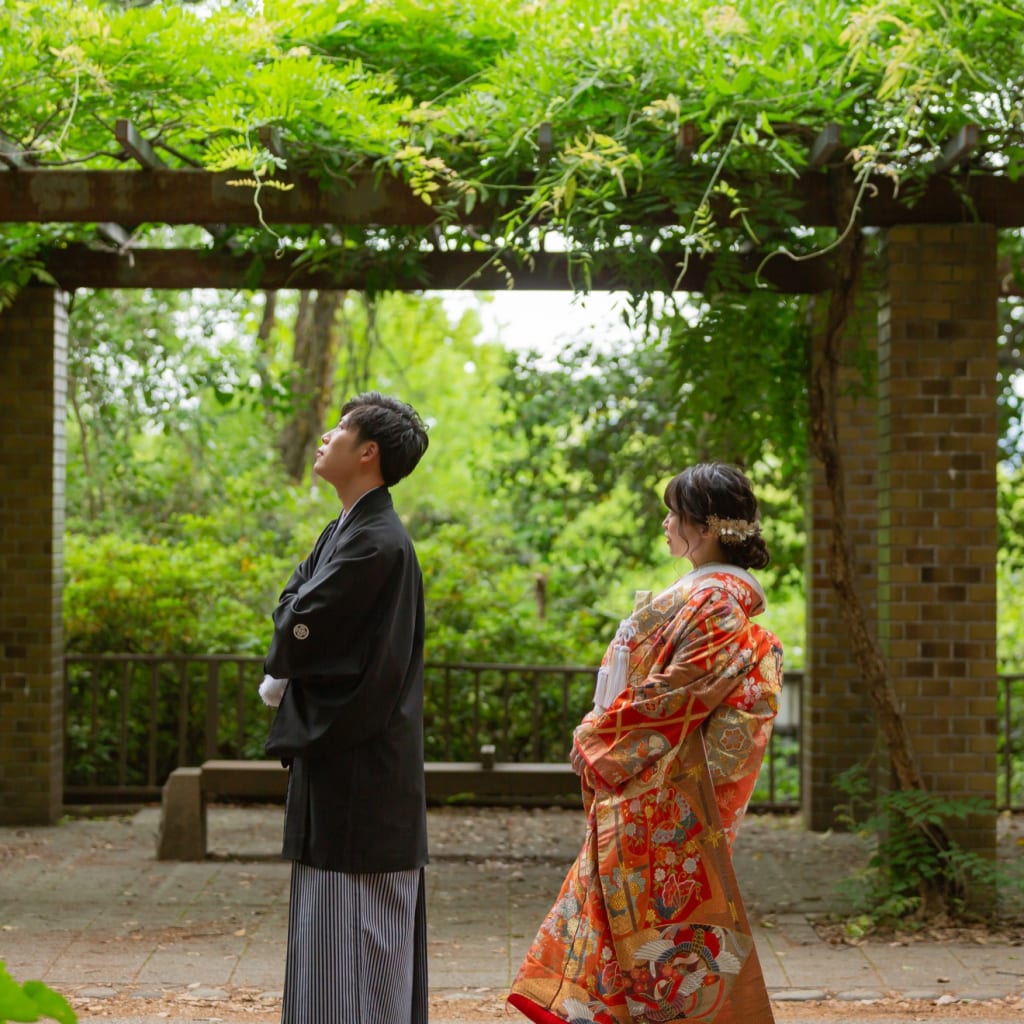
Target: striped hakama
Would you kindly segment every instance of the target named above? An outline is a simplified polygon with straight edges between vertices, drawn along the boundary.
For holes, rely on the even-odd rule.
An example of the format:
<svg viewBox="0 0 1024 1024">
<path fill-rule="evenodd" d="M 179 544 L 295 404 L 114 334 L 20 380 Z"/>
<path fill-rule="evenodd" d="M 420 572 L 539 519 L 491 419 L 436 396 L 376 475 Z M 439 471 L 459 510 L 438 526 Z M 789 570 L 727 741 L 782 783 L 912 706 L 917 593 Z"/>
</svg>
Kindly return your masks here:
<svg viewBox="0 0 1024 1024">
<path fill-rule="evenodd" d="M 371 874 L 352 874 L 313 867 L 294 861 L 292 867 L 282 1024 L 427 1024 L 427 955 L 425 899 L 423 869 Z"/>
</svg>

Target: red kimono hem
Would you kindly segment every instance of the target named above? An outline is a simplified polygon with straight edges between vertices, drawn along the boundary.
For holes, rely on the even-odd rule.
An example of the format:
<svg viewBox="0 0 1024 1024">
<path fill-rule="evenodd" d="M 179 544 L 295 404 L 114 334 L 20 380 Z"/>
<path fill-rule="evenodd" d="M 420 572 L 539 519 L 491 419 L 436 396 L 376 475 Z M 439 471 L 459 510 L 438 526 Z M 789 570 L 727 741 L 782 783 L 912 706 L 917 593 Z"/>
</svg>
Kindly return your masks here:
<svg viewBox="0 0 1024 1024">
<path fill-rule="evenodd" d="M 536 1024 L 566 1024 L 565 1018 L 557 1016 L 549 1010 L 541 1006 L 532 1000 L 522 995 L 514 993 L 507 998 L 507 1003 L 517 1009 Z"/>
</svg>

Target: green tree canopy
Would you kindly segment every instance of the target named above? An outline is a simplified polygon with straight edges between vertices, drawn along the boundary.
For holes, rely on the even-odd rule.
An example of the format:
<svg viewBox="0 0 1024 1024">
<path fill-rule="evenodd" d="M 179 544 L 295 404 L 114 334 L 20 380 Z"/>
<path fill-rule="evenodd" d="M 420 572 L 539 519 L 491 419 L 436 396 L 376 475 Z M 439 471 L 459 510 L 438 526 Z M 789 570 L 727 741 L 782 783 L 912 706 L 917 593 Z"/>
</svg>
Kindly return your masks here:
<svg viewBox="0 0 1024 1024">
<path fill-rule="evenodd" d="M 1024 10 L 1003 0 L 795 0 L 780 11 L 768 2 L 568 0 L 512 4 L 499 0 L 266 0 L 262 3 L 139 4 L 82 0 L 2 0 L 0 35 L 0 126 L 13 150 L 42 167 L 122 168 L 128 156 L 112 132 L 116 118 L 128 118 L 169 166 L 233 171 L 254 198 L 301 170 L 332 188 L 361 170 L 398 175 L 435 209 L 439 228 L 287 229 L 239 234 L 234 246 L 295 245 L 318 257 L 371 252 L 384 286 L 426 242 L 442 249 L 488 244 L 534 249 L 544 232 L 555 231 L 580 263 L 582 286 L 592 260 L 611 245 L 626 248 L 638 282 L 654 248 L 731 253 L 740 239 L 800 253 L 820 243 L 797 229 L 794 213 L 775 188 L 809 167 L 811 145 L 823 127 L 834 123 L 865 188 L 871 173 L 896 179 L 909 202 L 947 140 L 968 122 L 981 130 L 976 168 L 1016 178 L 1024 167 L 1024 71 L 1019 50 Z M 89 226 L 54 226 L 42 233 L 11 227 L 1 273 L 9 289 L 23 282 L 48 244 L 90 235 Z M 477 222 L 471 231 L 444 228 L 472 211 Z M 541 125 L 550 126 L 550 147 L 539 135 Z"/>
</svg>

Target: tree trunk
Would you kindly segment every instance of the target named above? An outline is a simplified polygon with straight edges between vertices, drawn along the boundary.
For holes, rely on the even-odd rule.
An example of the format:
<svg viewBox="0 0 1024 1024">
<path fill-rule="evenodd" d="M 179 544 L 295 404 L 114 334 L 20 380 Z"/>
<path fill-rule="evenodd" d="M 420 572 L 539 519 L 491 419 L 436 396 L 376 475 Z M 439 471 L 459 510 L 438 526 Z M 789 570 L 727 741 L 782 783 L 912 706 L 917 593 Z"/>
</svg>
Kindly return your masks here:
<svg viewBox="0 0 1024 1024">
<path fill-rule="evenodd" d="M 93 471 L 90 449 L 91 443 L 89 432 L 82 414 L 78 398 L 78 389 L 74 374 L 69 374 L 67 383 L 68 403 L 79 429 L 82 463 L 85 480 L 85 491 L 87 499 L 87 516 L 90 523 L 95 521 L 98 509 L 98 501 L 102 504 L 102 484 Z"/>
<path fill-rule="evenodd" d="M 314 293 L 301 292 L 294 330 L 295 339 L 292 389 L 294 413 L 281 431 L 279 447 L 286 472 L 293 482 L 301 481 L 325 427 L 325 418 L 329 401 L 338 348 L 337 315 L 345 296 L 344 291 L 325 290 Z"/>
<path fill-rule="evenodd" d="M 836 223 L 842 228 L 849 226 L 836 251 L 835 282 L 830 294 L 824 342 L 813 350 L 809 401 L 811 451 L 823 464 L 832 513 L 831 578 L 850 637 L 851 648 L 876 710 L 895 774 L 901 790 L 926 790 L 913 745 L 886 662 L 855 586 L 854 558 L 848 530 L 842 460 L 838 434 L 837 398 L 842 342 L 852 313 L 863 268 L 864 240 L 858 217 L 854 216 L 855 186 L 850 169 L 842 169 L 835 176 Z M 939 911 L 945 904 L 946 894 L 938 878 L 933 889 L 922 893 L 925 912 Z M 928 826 L 923 828 L 930 843 L 938 850 L 948 849 L 948 839 L 941 829 Z"/>
<path fill-rule="evenodd" d="M 255 365 L 260 381 L 261 396 L 265 422 L 269 424 L 273 422 L 275 403 L 274 399 L 275 385 L 270 369 L 273 353 L 272 333 L 276 323 L 277 303 L 277 292 L 268 290 L 264 292 L 264 306 L 256 338 Z"/>
<path fill-rule="evenodd" d="M 353 329 L 351 323 L 346 319 L 342 376 L 346 393 L 360 393 L 368 388 L 371 377 L 371 360 L 375 349 L 380 343 L 377 321 L 377 310 L 376 299 L 363 292 L 359 295 L 366 318 L 363 336 L 360 340 L 359 332 Z M 401 365 L 396 363 L 399 374 L 401 372 Z"/>
</svg>

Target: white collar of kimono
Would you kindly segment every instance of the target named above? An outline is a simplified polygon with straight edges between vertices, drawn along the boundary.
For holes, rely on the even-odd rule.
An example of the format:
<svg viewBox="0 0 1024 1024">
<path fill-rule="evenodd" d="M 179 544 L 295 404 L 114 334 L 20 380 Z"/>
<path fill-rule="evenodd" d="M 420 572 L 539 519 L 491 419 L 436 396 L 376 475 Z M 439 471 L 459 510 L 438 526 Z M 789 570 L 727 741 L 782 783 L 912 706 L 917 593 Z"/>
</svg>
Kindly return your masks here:
<svg viewBox="0 0 1024 1024">
<path fill-rule="evenodd" d="M 379 485 L 370 489 L 359 496 L 349 509 L 343 509 L 339 518 L 339 524 L 347 518 L 358 505 L 367 495 L 380 488 L 383 485 Z"/>
<path fill-rule="evenodd" d="M 715 574 L 726 574 L 731 575 L 742 581 L 751 588 L 758 598 L 758 602 L 752 610 L 755 614 L 766 609 L 766 596 L 759 582 L 747 571 L 737 566 L 726 563 L 711 562 L 694 569 L 685 575 L 683 579 L 695 581 L 703 576 Z"/>
</svg>

